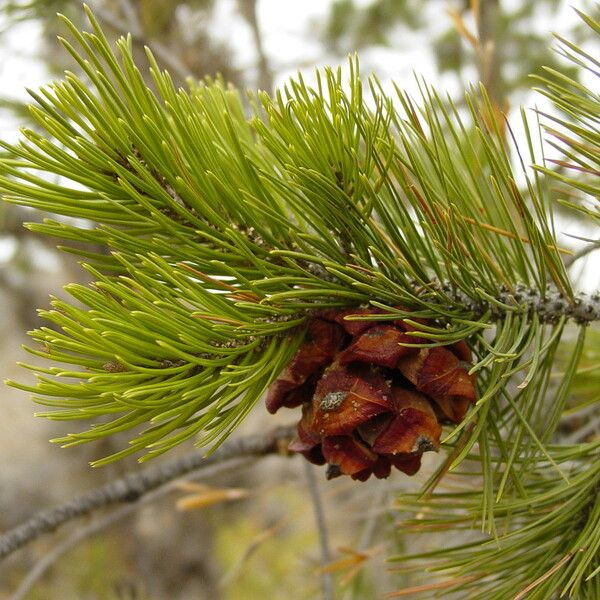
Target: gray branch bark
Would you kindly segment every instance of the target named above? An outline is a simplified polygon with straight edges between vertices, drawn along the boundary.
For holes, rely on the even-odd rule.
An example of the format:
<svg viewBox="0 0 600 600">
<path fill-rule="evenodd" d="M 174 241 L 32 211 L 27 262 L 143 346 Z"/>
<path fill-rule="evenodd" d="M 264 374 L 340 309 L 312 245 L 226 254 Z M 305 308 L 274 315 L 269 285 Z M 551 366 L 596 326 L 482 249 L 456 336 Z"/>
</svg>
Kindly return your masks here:
<svg viewBox="0 0 600 600">
<path fill-rule="evenodd" d="M 133 514 L 140 508 L 165 496 L 175 488 L 176 482 L 172 481 L 146 495 L 136 502 L 115 508 L 106 515 L 95 518 L 88 524 L 77 529 L 67 538 L 59 543 L 41 558 L 26 575 L 9 600 L 23 600 L 40 579 L 44 576 L 48 569 L 72 549 L 87 539 L 101 532 Z M 205 477 L 220 473 L 228 469 L 237 468 L 248 463 L 248 458 L 226 460 L 219 464 L 204 467 L 191 474 L 189 481 L 200 474 Z"/>
<path fill-rule="evenodd" d="M 135 502 L 150 492 L 195 470 L 240 457 L 258 457 L 271 454 L 284 453 L 288 441 L 294 436 L 295 426 L 276 428 L 266 433 L 227 441 L 209 457 L 205 457 L 201 452 L 195 452 L 178 459 L 138 471 L 132 472 L 97 489 L 74 498 L 56 507 L 38 512 L 23 523 L 0 536 L 0 562 L 15 551 L 44 534 L 52 532 L 69 521 L 92 513 L 97 510 L 112 505 L 127 502 Z"/>
<path fill-rule="evenodd" d="M 495 296 L 498 301 L 509 306 L 513 306 L 521 313 L 536 314 L 542 323 L 557 323 L 563 316 L 581 325 L 586 325 L 600 320 L 600 290 L 590 294 L 583 292 L 576 293 L 573 301 L 564 297 L 559 291 L 549 287 L 544 293 L 534 288 L 519 284 L 515 286 L 515 290 L 500 289 Z M 478 315 L 483 314 L 489 310 L 492 312 L 491 319 L 502 318 L 505 314 L 503 310 L 484 300 L 475 299 L 461 290 L 455 289 L 447 282 L 438 284 L 440 289 L 454 300 L 463 304 L 468 309 Z"/>
</svg>

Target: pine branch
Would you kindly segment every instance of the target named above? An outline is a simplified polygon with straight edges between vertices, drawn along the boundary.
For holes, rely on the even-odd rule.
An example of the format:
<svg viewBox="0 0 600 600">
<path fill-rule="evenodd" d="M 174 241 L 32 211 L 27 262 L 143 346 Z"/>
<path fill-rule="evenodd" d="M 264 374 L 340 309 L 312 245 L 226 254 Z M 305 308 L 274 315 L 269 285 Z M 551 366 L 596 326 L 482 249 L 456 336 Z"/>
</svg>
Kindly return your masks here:
<svg viewBox="0 0 600 600">
<path fill-rule="evenodd" d="M 514 290 L 500 289 L 496 296 L 487 300 L 475 299 L 474 294 L 468 295 L 461 290 L 453 290 L 449 283 L 444 283 L 440 286 L 456 303 L 462 303 L 476 318 L 488 313 L 492 321 L 505 318 L 507 310 L 512 310 L 532 316 L 536 315 L 542 323 L 556 323 L 562 318 L 571 319 L 580 326 L 600 320 L 600 291 L 589 294 L 579 291 L 572 300 L 566 298 L 562 293 L 555 289 L 548 288 L 545 293 L 529 286 L 517 284 Z"/>
<path fill-rule="evenodd" d="M 144 506 L 161 498 L 173 491 L 177 485 L 177 480 L 173 480 L 164 484 L 160 487 L 142 496 L 135 501 L 113 509 L 106 514 L 100 515 L 74 530 L 72 534 L 60 541 L 47 552 L 39 558 L 23 578 L 11 597 L 11 600 L 21 600 L 27 596 L 31 590 L 44 575 L 62 556 L 87 539 L 111 527 L 116 523 L 134 514 Z M 220 474 L 226 471 L 246 466 L 252 457 L 243 457 L 239 459 L 233 458 L 194 470 L 186 476 L 186 480 L 190 481 L 199 476 L 205 478 Z"/>
<path fill-rule="evenodd" d="M 487 427 L 485 416 L 504 409 L 497 404 L 512 376 L 521 376 L 519 398 L 531 414 L 501 413 L 502 422 L 516 432 L 516 449 L 533 440 L 524 430 L 548 381 L 550 360 L 569 318 L 582 325 L 598 318 L 597 300 L 575 294 L 556 241 L 550 193 L 540 175 L 531 180 L 522 160 L 525 189 L 519 189 L 503 135 L 485 91 L 468 94 L 468 124 L 454 105 L 423 83 L 420 109 L 402 90 L 390 98 L 374 78 L 368 81 L 369 103 L 356 61 L 351 59 L 349 85 L 343 86 L 341 71 L 324 70 L 313 89 L 299 79 L 276 94 L 253 98 L 250 119 L 238 92 L 212 80 L 179 90 L 148 52 L 153 89 L 148 86 L 132 57 L 132 40 L 120 39 L 115 52 L 88 10 L 93 33 L 82 33 L 65 21 L 80 49 L 62 41 L 87 74 L 85 83 L 72 75 L 35 95 L 33 113 L 46 135 L 26 130 L 21 144 L 5 145 L 10 157 L 0 162 L 0 187 L 8 201 L 94 221 L 92 229 L 50 220 L 31 229 L 71 241 L 108 246 L 110 255 L 79 251 L 96 282 L 90 286 L 67 286 L 79 305 L 57 300 L 41 315 L 56 326 L 31 333 L 40 346 L 29 349 L 35 355 L 67 366 L 29 366 L 38 376 L 38 386 L 15 385 L 32 392 L 39 403 L 58 409 L 41 414 L 56 419 L 95 419 L 104 414 L 113 419 L 55 441 L 68 445 L 84 443 L 123 430 L 146 426 L 126 449 L 97 464 L 146 449 L 150 458 L 198 434 L 202 444 L 218 444 L 240 422 L 293 355 L 315 310 L 372 304 L 382 310 L 377 319 L 414 318 L 415 335 L 432 347 L 470 338 L 479 360 L 471 372 L 480 372 L 481 397 L 467 419 L 481 418 L 464 454 Z M 551 415 L 555 427 L 569 388 L 561 384 Z"/>
<path fill-rule="evenodd" d="M 88 10 L 93 32 L 82 32 L 65 22 L 78 46 L 62 41 L 86 74 L 85 82 L 72 75 L 34 95 L 33 114 L 43 132 L 24 130 L 21 144 L 2 144 L 8 153 L 0 162 L 0 190 L 9 202 L 92 221 L 92 227 L 48 221 L 31 228 L 71 242 L 106 245 L 110 256 L 78 249 L 95 281 L 89 286 L 67 286 L 75 302 L 56 301 L 41 315 L 54 325 L 31 333 L 39 345 L 29 352 L 54 364 L 28 367 L 37 374 L 37 386 L 14 385 L 35 393 L 35 400 L 56 410 L 42 414 L 54 419 L 91 419 L 91 429 L 56 440 L 68 446 L 83 443 L 120 431 L 145 427 L 124 450 L 95 464 L 147 449 L 151 458 L 194 436 L 203 444 L 218 444 L 239 424 L 303 343 L 310 319 L 322 309 L 352 309 L 369 303 L 377 314 L 346 317 L 404 321 L 421 349 L 467 341 L 476 359 L 468 374 L 477 376 L 477 400 L 444 441 L 455 448 L 427 486 L 428 491 L 464 460 L 471 490 L 448 496 L 436 493 L 414 502 L 442 528 L 461 530 L 473 521 L 504 544 L 500 550 L 492 540 L 436 551 L 451 562 L 441 565 L 481 599 L 492 589 L 499 599 L 514 591 L 513 577 L 535 598 L 549 599 L 559 588 L 592 593 L 600 585 L 589 568 L 599 542 L 600 507 L 589 502 L 597 496 L 597 446 L 553 447 L 551 442 L 581 377 L 580 360 L 599 314 L 599 293 L 577 294 L 558 245 L 550 176 L 582 193 L 598 197 L 598 95 L 561 73 L 545 92 L 567 116 L 551 119 L 549 143 L 564 152 L 567 176 L 536 164 L 534 133 L 524 114 L 526 142 L 521 148 L 483 89 L 470 91 L 463 112 L 421 81 L 418 103 L 400 89 L 388 96 L 376 78 L 360 79 L 357 60 L 350 59 L 348 83 L 339 69 L 319 71 L 312 88 L 299 76 L 278 92 L 250 97 L 250 115 L 238 91 L 210 79 L 181 90 L 148 52 L 151 87 L 133 60 L 131 37 L 119 40 L 115 51 Z M 595 73 L 595 59 L 563 40 L 564 55 Z M 568 342 L 569 350 L 559 373 L 555 361 Z M 573 206 L 597 220 L 598 207 Z M 520 162 L 516 169 L 507 148 L 512 143 Z M 599 34 L 600 24 L 585 20 Z"/>
<path fill-rule="evenodd" d="M 228 441 L 208 457 L 196 452 L 166 463 L 140 471 L 132 472 L 91 492 L 79 496 L 51 509 L 41 511 L 20 525 L 0 536 L 0 561 L 15 551 L 46 533 L 52 532 L 69 521 L 92 513 L 104 507 L 125 502 L 136 502 L 150 492 L 178 478 L 200 469 L 204 469 L 229 460 L 244 457 L 259 457 L 271 454 L 284 453 L 288 442 L 294 435 L 295 427 L 281 427 L 265 433 Z"/>
<path fill-rule="evenodd" d="M 548 135 L 548 144 L 562 154 L 562 160 L 549 161 L 558 165 L 562 170 L 555 170 L 544 164 L 537 167 L 539 171 L 563 184 L 569 186 L 578 192 L 573 200 L 563 200 L 561 203 L 600 224 L 600 97 L 597 92 L 597 85 L 600 75 L 598 68 L 600 64 L 595 56 L 587 52 L 569 40 L 556 36 L 558 43 L 557 53 L 586 73 L 592 83 L 587 86 L 557 70 L 548 68 L 546 78 L 537 78 L 545 86 L 539 91 L 551 100 L 559 114 L 540 113 L 545 119 L 544 127 Z M 576 11 L 588 30 L 597 40 L 600 35 L 600 24 L 591 17 Z M 583 201 L 588 195 L 592 202 L 591 208 Z"/>
</svg>

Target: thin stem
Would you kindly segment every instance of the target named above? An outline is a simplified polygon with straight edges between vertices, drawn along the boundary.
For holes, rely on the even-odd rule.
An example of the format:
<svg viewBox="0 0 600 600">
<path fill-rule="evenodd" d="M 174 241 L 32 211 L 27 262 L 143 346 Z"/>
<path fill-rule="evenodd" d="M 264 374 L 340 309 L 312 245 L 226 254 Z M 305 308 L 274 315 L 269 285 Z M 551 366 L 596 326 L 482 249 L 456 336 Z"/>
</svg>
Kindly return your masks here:
<svg viewBox="0 0 600 600">
<path fill-rule="evenodd" d="M 135 502 L 148 493 L 174 480 L 199 469 L 203 469 L 222 462 L 243 457 L 257 457 L 273 454 L 283 453 L 287 443 L 294 436 L 295 426 L 281 427 L 261 435 L 253 435 L 226 442 L 210 456 L 206 457 L 200 452 L 195 452 L 178 459 L 139 471 L 130 472 L 124 476 L 90 492 L 74 498 L 56 507 L 38 512 L 23 523 L 0 536 L 0 561 L 22 547 L 46 533 L 52 532 L 71 520 L 91 514 L 101 508 L 124 502 Z"/>
<path fill-rule="evenodd" d="M 33 587 L 48 570 L 54 564 L 66 553 L 90 537 L 108 528 L 117 522 L 133 514 L 140 508 L 165 496 L 175 488 L 177 482 L 173 481 L 141 498 L 136 502 L 121 507 L 77 530 L 47 553 L 31 568 L 9 600 L 23 600 Z M 228 469 L 237 467 L 247 461 L 243 458 L 239 460 L 233 460 L 200 469 L 186 479 L 191 480 L 200 475 L 206 477 L 221 473 Z"/>
<path fill-rule="evenodd" d="M 313 506 L 314 516 L 319 538 L 322 567 L 331 562 L 331 553 L 329 545 L 328 533 L 323 505 L 315 473 L 315 469 L 313 465 L 305 461 L 304 465 L 309 492 Z M 334 600 L 333 587 L 333 582 L 331 573 L 326 572 L 322 572 L 321 576 L 323 600 Z"/>
</svg>

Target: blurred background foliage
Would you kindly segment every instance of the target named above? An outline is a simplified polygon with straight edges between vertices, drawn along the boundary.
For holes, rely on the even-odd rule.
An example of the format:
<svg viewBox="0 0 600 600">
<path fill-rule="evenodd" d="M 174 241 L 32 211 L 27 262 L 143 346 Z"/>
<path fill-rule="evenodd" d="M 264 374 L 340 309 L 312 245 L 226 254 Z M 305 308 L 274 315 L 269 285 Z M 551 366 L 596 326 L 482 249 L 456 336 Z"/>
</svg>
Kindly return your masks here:
<svg viewBox="0 0 600 600">
<path fill-rule="evenodd" d="M 471 75 L 481 68 L 481 57 L 476 48 L 478 41 L 483 45 L 493 44 L 493 59 L 487 73 L 480 73 L 485 84 L 503 107 L 507 101 L 523 96 L 523 92 L 531 88 L 530 74 L 541 74 L 543 66 L 556 67 L 557 58 L 548 45 L 548 32 L 539 28 L 539 22 L 547 22 L 548 17 L 561 6 L 561 0 L 546 0 L 518 2 L 504 2 L 500 0 L 462 1 L 453 3 L 433 2 L 446 17 L 434 22 L 424 16 L 423 2 L 418 0 L 379 0 L 366 4 L 348 0 L 336 0 L 332 5 L 323 36 L 325 43 L 339 54 L 363 49 L 371 45 L 392 46 L 402 42 L 403 33 L 414 32 L 422 34 L 424 44 L 430 45 L 440 74 L 448 73 L 454 76 Z M 569 31 L 569 39 L 581 43 L 587 34 L 585 26 L 580 22 Z M 574 68 L 569 74 L 574 75 Z"/>
<path fill-rule="evenodd" d="M 89 3 L 110 38 L 132 32 L 140 58 L 147 44 L 177 82 L 219 74 L 238 87 L 270 90 L 289 73 L 315 62 L 342 63 L 349 52 L 359 51 L 365 68 L 379 73 L 378 57 L 387 57 L 383 78 L 394 75 L 393 57 L 419 54 L 431 58 L 439 80 L 459 104 L 463 88 L 480 80 L 487 85 L 497 109 L 505 111 L 523 102 L 534 85 L 528 74 L 539 74 L 543 65 L 557 66 L 548 29 L 561 26 L 552 19 L 567 4 L 565 0 L 332 0 L 318 3 L 327 6 L 322 19 L 305 19 L 301 42 L 314 49 L 309 61 L 285 62 L 265 43 L 264 12 L 274 5 L 267 0 L 93 0 Z M 183 514 L 175 510 L 176 493 L 63 554 L 25 597 L 31 599 L 152 599 L 201 598 L 239 600 L 287 597 L 292 600 L 317 597 L 319 591 L 317 535 L 300 462 L 270 459 L 252 469 L 227 473 L 208 482 L 212 485 L 248 486 L 253 496 L 242 501 Z M 338 584 L 339 598 L 374 598 L 400 585 L 403 575 L 389 573 L 383 561 L 401 540 L 395 539 L 388 506 L 396 491 L 419 488 L 420 476 L 410 481 L 396 478 L 363 486 L 345 482 L 324 488 L 332 545 L 342 547 L 330 568 Z M 2 449 L 13 466 L 0 474 L 0 529 L 77 490 L 98 484 L 135 465 L 130 461 L 91 473 L 84 467 L 87 449 L 65 455 L 47 445 L 48 423 L 32 423 L 30 403 L 9 398 L 4 389 L 5 419 L 1 433 Z M 3 373 L 10 376 L 22 330 L 37 325 L 35 307 L 47 305 L 47 293 L 59 294 L 61 284 L 82 279 L 82 274 L 72 257 L 57 252 L 49 241 L 30 234 L 22 223 L 45 218 L 19 206 L 0 206 L 0 295 L 5 313 L 1 321 Z M 6 39 L 12 28 L 29 22 L 39 34 L 27 58 L 42 65 L 50 78 L 59 77 L 65 69 L 78 70 L 55 38 L 64 32 L 55 16 L 59 11 L 83 26 L 84 16 L 79 0 L 5 0 L 1 5 L 0 53 L 7 53 Z M 590 336 L 573 397 L 574 420 L 563 424 L 564 437 L 583 441 L 597 434 L 593 426 L 581 429 L 581 404 L 592 405 L 598 398 L 589 379 L 598 378 L 598 332 Z M 50 551 L 57 540 L 50 538 L 33 545 L 0 567 L 0 598 L 8 598 L 41 555 Z M 1 118 L 15 126 L 32 126 L 23 96 L 0 87 Z M 585 45 L 585 30 L 575 18 L 563 36 Z M 583 0 L 577 6 L 598 19 L 600 4 Z M 241 52 L 234 39 L 243 30 L 251 45 Z M 243 426 L 249 431 L 260 422 L 260 414 Z M 384 553 L 376 544 L 388 544 Z"/>
</svg>

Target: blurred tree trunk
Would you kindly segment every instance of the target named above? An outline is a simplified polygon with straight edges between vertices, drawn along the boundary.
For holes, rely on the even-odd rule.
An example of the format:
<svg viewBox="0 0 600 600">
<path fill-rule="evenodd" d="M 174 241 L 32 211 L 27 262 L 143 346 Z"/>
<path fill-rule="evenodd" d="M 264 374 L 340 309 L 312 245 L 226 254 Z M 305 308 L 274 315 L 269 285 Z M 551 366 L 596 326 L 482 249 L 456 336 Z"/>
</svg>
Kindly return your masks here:
<svg viewBox="0 0 600 600">
<path fill-rule="evenodd" d="M 506 103 L 505 92 L 502 71 L 501 42 L 500 35 L 500 24 L 502 16 L 502 11 L 499 0 L 481 0 L 472 3 L 476 8 L 475 14 L 480 46 L 479 61 L 480 78 L 486 88 L 491 99 L 498 108 L 503 109 Z"/>
<path fill-rule="evenodd" d="M 238 5 L 240 12 L 247 22 L 252 30 L 258 61 L 257 69 L 258 69 L 257 87 L 262 90 L 269 92 L 273 90 L 273 74 L 266 54 L 264 48 L 261 31 L 258 20 L 257 10 L 258 0 L 239 0 Z"/>
</svg>

